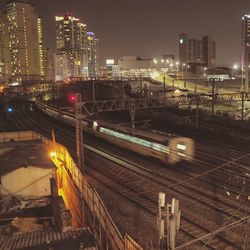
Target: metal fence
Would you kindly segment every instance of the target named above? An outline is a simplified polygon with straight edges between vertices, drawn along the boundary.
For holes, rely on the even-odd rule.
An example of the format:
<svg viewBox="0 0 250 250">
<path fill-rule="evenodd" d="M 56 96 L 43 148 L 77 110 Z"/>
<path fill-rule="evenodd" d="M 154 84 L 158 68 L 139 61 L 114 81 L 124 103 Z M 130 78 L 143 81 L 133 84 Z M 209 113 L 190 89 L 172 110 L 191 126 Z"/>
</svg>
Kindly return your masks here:
<svg viewBox="0 0 250 250">
<path fill-rule="evenodd" d="M 13 141 L 27 141 L 40 139 L 43 137 L 37 133 L 33 131 L 16 131 L 14 132 L 4 132 L 0 133 L 0 143 L 7 143 Z"/>
<path fill-rule="evenodd" d="M 132 238 L 127 235 L 124 238 L 121 234 L 113 221 L 102 200 L 99 196 L 97 192 L 91 187 L 86 179 L 82 174 L 73 160 L 65 147 L 56 143 L 54 144 L 50 141 L 46 139 L 43 140 L 47 146 L 48 150 L 52 150 L 56 153 L 56 157 L 52 158 L 54 162 L 63 175 L 64 185 L 63 181 L 57 180 L 62 183 L 61 187 L 65 189 L 64 193 L 67 193 L 75 187 L 74 191 L 75 195 L 71 193 L 66 196 L 71 197 L 78 197 L 78 202 L 74 200 L 78 207 L 81 211 L 76 211 L 77 217 L 72 219 L 77 223 L 81 223 L 81 220 L 78 219 L 82 217 L 82 223 L 84 219 L 84 215 L 88 214 L 87 218 L 90 222 L 90 226 L 93 230 L 98 241 L 100 246 L 105 246 L 106 249 L 124 250 L 125 249 L 131 250 L 136 249 L 142 249 Z M 66 181 L 65 182 L 66 178 L 71 181 Z M 73 203 L 69 201 L 72 205 Z M 74 206 L 75 210 L 76 205 Z"/>
</svg>

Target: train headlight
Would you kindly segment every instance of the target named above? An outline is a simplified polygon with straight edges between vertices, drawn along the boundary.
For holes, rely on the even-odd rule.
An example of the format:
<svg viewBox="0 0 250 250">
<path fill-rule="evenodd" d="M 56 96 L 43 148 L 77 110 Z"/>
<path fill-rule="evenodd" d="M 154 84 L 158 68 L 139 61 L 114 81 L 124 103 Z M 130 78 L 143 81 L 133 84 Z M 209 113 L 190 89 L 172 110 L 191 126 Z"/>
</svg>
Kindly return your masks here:
<svg viewBox="0 0 250 250">
<path fill-rule="evenodd" d="M 177 144 L 177 149 L 184 151 L 186 151 L 186 145 L 181 144 Z"/>
<path fill-rule="evenodd" d="M 97 130 L 98 125 L 99 126 L 97 121 L 94 121 L 93 124 L 93 129 L 96 130 Z"/>
</svg>

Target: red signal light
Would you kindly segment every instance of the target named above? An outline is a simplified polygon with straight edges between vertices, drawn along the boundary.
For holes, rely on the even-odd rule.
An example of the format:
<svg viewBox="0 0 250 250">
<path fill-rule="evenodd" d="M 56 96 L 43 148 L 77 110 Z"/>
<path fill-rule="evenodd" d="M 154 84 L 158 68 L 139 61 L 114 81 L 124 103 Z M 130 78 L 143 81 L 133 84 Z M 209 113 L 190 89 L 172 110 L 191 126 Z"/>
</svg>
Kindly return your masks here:
<svg viewBox="0 0 250 250">
<path fill-rule="evenodd" d="M 75 102 L 76 100 L 76 96 L 74 95 L 70 95 L 69 98 L 70 101 Z"/>
</svg>

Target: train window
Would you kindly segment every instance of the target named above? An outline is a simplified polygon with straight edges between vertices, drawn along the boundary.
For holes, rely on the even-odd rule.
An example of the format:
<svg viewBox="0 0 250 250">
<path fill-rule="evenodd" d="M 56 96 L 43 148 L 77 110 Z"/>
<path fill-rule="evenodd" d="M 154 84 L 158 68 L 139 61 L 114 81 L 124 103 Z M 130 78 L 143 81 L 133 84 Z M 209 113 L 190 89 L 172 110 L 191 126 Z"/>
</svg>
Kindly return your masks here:
<svg viewBox="0 0 250 250">
<path fill-rule="evenodd" d="M 153 143 L 149 141 L 128 135 L 120 133 L 120 132 L 115 131 L 101 127 L 100 127 L 99 131 L 106 134 L 116 137 L 120 139 L 122 139 L 126 141 L 129 141 L 135 144 L 139 144 L 138 145 L 153 149 L 154 150 L 159 151 L 165 153 L 169 153 L 169 148 L 163 145 L 157 143 Z"/>
<path fill-rule="evenodd" d="M 154 150 L 166 153 L 169 153 L 169 148 L 163 145 L 156 143 L 152 143 L 152 147 Z"/>
<path fill-rule="evenodd" d="M 181 144 L 177 144 L 177 149 L 182 150 L 180 151 L 185 151 L 186 149 L 186 145 Z"/>
<path fill-rule="evenodd" d="M 184 157 L 186 156 L 186 154 L 179 152 L 178 151 L 178 155 Z"/>
<path fill-rule="evenodd" d="M 63 117 L 70 120 L 74 120 L 74 118 L 70 116 L 66 115 L 63 115 Z"/>
</svg>

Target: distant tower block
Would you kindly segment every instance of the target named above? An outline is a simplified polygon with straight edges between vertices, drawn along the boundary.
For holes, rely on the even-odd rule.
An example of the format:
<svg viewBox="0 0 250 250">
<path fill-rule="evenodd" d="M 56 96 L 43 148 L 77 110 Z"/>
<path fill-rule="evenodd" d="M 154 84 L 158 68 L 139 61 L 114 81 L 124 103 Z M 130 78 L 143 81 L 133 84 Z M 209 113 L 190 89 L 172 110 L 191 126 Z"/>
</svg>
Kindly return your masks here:
<svg viewBox="0 0 250 250">
<path fill-rule="evenodd" d="M 243 90 L 248 93 L 249 91 L 249 70 L 250 52 L 250 15 L 244 15 L 242 18 L 242 69 L 244 73 L 245 71 L 245 79 L 244 86 L 242 86 L 242 90 Z"/>
</svg>

